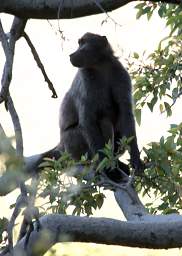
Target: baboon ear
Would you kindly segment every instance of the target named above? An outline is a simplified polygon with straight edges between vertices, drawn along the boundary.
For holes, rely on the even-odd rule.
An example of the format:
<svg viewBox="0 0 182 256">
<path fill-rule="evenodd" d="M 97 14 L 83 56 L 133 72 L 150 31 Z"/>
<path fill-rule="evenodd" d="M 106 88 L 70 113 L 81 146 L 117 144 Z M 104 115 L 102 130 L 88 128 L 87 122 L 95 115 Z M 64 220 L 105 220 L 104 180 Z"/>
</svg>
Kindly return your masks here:
<svg viewBox="0 0 182 256">
<path fill-rule="evenodd" d="M 104 42 L 104 46 L 107 46 L 108 45 L 108 41 L 106 36 L 102 36 L 103 42 Z"/>
</svg>

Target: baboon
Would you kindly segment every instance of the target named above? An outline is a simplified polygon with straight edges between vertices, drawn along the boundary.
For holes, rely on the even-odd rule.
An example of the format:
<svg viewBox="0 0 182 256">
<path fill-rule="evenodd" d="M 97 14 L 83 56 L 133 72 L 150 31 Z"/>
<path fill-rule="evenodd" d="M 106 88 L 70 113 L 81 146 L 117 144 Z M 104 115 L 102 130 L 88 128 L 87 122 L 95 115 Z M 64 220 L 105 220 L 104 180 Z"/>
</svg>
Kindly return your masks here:
<svg viewBox="0 0 182 256">
<path fill-rule="evenodd" d="M 70 60 L 73 66 L 77 67 L 78 71 L 74 79 L 71 87 L 64 97 L 60 110 L 60 134 L 61 140 L 58 148 L 62 151 L 66 151 L 70 153 L 73 159 L 79 160 L 82 155 L 86 153 L 90 159 L 98 152 L 100 161 L 103 157 L 101 150 L 110 138 L 114 143 L 114 152 L 118 151 L 118 141 L 124 136 L 133 138 L 130 144 L 130 152 L 131 164 L 139 175 L 143 170 L 143 165 L 140 159 L 140 155 L 137 143 L 135 124 L 132 107 L 131 82 L 129 74 L 114 54 L 112 49 L 106 37 L 100 35 L 89 33 L 85 33 L 82 38 L 78 40 L 79 47 L 75 52 L 70 55 Z M 129 175 L 128 166 L 120 162 L 121 168 Z"/>
</svg>

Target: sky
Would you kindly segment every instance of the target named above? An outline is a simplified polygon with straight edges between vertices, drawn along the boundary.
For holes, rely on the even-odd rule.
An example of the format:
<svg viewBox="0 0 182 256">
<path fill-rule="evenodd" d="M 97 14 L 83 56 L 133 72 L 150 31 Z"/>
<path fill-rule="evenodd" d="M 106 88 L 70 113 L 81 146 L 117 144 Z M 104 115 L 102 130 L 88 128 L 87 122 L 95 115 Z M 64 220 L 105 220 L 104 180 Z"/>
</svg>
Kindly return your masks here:
<svg viewBox="0 0 182 256">
<path fill-rule="evenodd" d="M 24 143 L 24 155 L 31 155 L 45 151 L 55 146 L 59 140 L 59 127 L 58 120 L 60 104 L 66 92 L 70 87 L 77 69 L 70 64 L 69 56 L 77 47 L 77 40 L 86 32 L 98 33 L 102 35 L 106 35 L 120 61 L 124 64 L 127 57 L 130 53 L 135 52 L 141 53 L 145 51 L 150 54 L 157 46 L 159 41 L 168 33 L 164 22 L 155 14 L 149 23 L 145 16 L 136 21 L 136 11 L 133 4 L 129 4 L 109 14 L 119 25 L 117 25 L 110 19 L 103 23 L 106 18 L 105 14 L 70 20 L 51 21 L 29 20 L 25 30 L 34 44 L 44 65 L 48 75 L 53 83 L 59 97 L 56 99 L 51 98 L 51 92 L 45 82 L 43 77 L 34 60 L 30 50 L 23 38 L 17 42 L 13 72 L 13 77 L 10 89 L 13 100 L 21 121 Z M 151 141 L 159 140 L 162 135 L 165 135 L 170 123 L 176 123 L 180 122 L 181 103 L 179 101 L 175 107 L 173 116 L 169 119 L 163 114 L 162 116 L 157 110 L 154 114 L 145 109 L 142 116 L 142 123 L 140 127 L 137 126 L 137 136 L 140 149 Z M 0 106 L 0 121 L 6 132 L 10 137 L 14 134 L 11 120 L 9 114 L 5 111 L 3 103 Z M 9 15 L 0 15 L 5 30 L 8 31 L 13 18 Z M 5 59 L 2 49 L 0 47 L 0 76 L 2 72 Z M 63 31 L 63 34 L 66 39 L 62 41 L 59 29 Z M 119 208 L 115 215 L 120 214 Z"/>
</svg>

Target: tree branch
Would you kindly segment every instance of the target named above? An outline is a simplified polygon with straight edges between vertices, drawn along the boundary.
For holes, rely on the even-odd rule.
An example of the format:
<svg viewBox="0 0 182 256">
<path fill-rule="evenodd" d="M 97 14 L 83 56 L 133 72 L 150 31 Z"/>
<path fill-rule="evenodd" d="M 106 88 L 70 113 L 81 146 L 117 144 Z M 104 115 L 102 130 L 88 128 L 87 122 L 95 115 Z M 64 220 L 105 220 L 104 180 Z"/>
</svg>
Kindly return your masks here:
<svg viewBox="0 0 182 256">
<path fill-rule="evenodd" d="M 27 247 L 25 252 L 23 247 L 24 243 L 24 238 L 18 242 L 14 249 L 14 255 L 35 256 L 42 256 L 50 247 L 59 242 L 89 242 L 101 244 L 117 245 L 134 247 L 162 249 L 181 247 L 182 245 L 181 235 L 182 223 L 182 216 L 179 220 L 174 218 L 172 222 L 168 222 L 167 215 L 165 222 L 157 223 L 159 222 L 127 222 L 106 218 L 81 217 L 77 216 L 67 216 L 55 214 L 40 217 L 40 222 L 42 229 L 38 232 L 34 230 L 31 234 L 29 240 Z M 5 256 L 9 256 L 8 252 Z"/>
<path fill-rule="evenodd" d="M 28 35 L 24 32 L 23 34 L 23 38 L 24 37 L 32 52 L 34 58 L 43 75 L 45 80 L 47 83 L 49 88 L 52 92 L 52 98 L 56 98 L 58 97 L 53 85 L 49 78 L 50 77 L 48 77 L 43 64 L 42 63 L 36 50 Z"/>
<path fill-rule="evenodd" d="M 19 118 L 15 108 L 14 105 L 13 101 L 10 95 L 9 94 L 7 101 L 7 106 L 10 113 L 11 117 L 14 127 L 16 142 L 16 150 L 17 156 L 21 157 L 22 159 L 23 155 L 23 142 L 22 131 Z"/>
<path fill-rule="evenodd" d="M 0 20 L 0 40 L 2 43 L 3 49 L 6 57 L 6 61 L 4 67 L 3 74 L 1 82 L 2 85 L 0 93 L 0 103 L 1 103 L 6 100 L 9 93 L 9 87 L 11 82 L 12 76 L 12 71 L 14 55 L 15 46 L 16 40 L 18 40 L 21 36 L 26 24 L 26 20 L 18 19 L 20 18 L 15 17 L 10 31 L 9 37 L 9 41 L 8 43 L 8 38 L 4 32 L 1 22 Z"/>
<path fill-rule="evenodd" d="M 11 117 L 14 127 L 16 142 L 16 154 L 19 159 L 21 159 L 20 169 L 22 169 L 23 165 L 22 158 L 23 160 L 23 142 L 22 131 L 18 115 L 14 106 L 14 104 L 10 94 L 8 94 L 7 99 L 7 106 L 10 113 Z M 16 219 L 18 216 L 21 210 L 21 209 L 22 200 L 24 205 L 24 198 L 25 196 L 27 200 L 26 193 L 26 188 L 24 182 L 25 181 L 20 180 L 19 184 L 21 191 L 21 196 L 17 199 L 15 207 L 12 215 L 8 224 L 7 230 L 8 234 L 8 246 L 9 250 L 13 256 L 13 229 Z"/>
<path fill-rule="evenodd" d="M 72 0 L 41 0 L 34 1 L 30 0 L 7 0 L 5 1 L 1 1 L 0 6 L 0 12 L 12 14 L 23 18 L 52 19 L 58 19 L 58 11 L 59 13 L 59 19 L 67 19 L 87 16 L 95 14 L 98 14 L 103 12 L 99 5 L 107 12 L 112 11 L 134 1 L 135 0 L 114 0 L 116 1 L 110 0 L 74 0 L 74 5 Z M 159 2 L 176 4 L 180 4 L 180 0 L 165 0 L 161 1 L 157 0 L 152 0 L 152 2 Z"/>
</svg>

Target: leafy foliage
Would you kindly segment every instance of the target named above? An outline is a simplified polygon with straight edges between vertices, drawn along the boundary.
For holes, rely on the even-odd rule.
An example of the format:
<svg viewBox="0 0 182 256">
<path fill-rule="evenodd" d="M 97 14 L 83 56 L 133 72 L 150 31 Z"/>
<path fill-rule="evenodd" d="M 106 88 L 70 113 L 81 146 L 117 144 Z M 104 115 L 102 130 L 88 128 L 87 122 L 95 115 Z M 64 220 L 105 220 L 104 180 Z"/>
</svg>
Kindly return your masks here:
<svg viewBox="0 0 182 256">
<path fill-rule="evenodd" d="M 178 36 L 181 32 L 182 16 L 181 17 L 182 11 L 182 4 L 177 5 L 173 4 L 169 4 L 160 2 L 161 3 L 149 2 L 145 2 L 139 4 L 134 7 L 138 10 L 136 17 L 138 20 L 141 16 L 146 15 L 147 15 L 148 20 L 150 20 L 154 11 L 157 11 L 160 18 L 164 18 L 166 21 L 166 25 L 170 27 L 171 30 L 170 35 L 170 36 L 175 32 L 177 31 Z"/>
<path fill-rule="evenodd" d="M 172 107 L 176 102 L 182 93 L 182 65 L 181 61 L 182 57 L 182 5 L 175 5 L 160 3 L 145 2 L 137 5 L 136 8 L 138 10 L 137 17 L 138 18 L 146 14 L 149 21 L 152 16 L 153 12 L 157 11 L 158 15 L 166 20 L 166 25 L 169 29 L 169 36 L 161 40 L 156 50 L 147 57 L 145 53 L 141 56 L 135 52 L 128 62 L 128 65 L 135 83 L 134 90 L 134 96 L 136 104 L 135 111 L 137 121 L 140 125 L 142 109 L 146 105 L 152 112 L 157 105 L 161 113 L 166 112 L 168 117 L 172 115 Z M 154 199 L 151 198 L 151 202 L 146 205 L 152 213 L 161 212 L 166 214 L 173 212 L 180 212 L 181 206 L 182 184 L 181 180 L 182 162 L 182 124 L 177 125 L 173 124 L 169 131 L 169 136 L 165 138 L 162 136 L 159 142 L 151 142 L 144 150 L 148 164 L 148 168 L 145 172 L 145 176 L 140 179 L 138 178 L 136 183 L 138 191 L 142 191 L 143 194 L 154 195 Z"/>
<path fill-rule="evenodd" d="M 43 185 L 43 191 L 41 194 L 42 198 L 48 196 L 49 200 L 48 201 L 49 203 L 46 211 L 49 210 L 54 213 L 67 213 L 67 209 L 72 206 L 72 214 L 78 215 L 82 214 L 91 215 L 93 210 L 102 206 L 104 196 L 97 188 L 94 184 L 94 179 L 91 181 L 86 181 L 82 178 L 90 171 L 90 162 L 87 158 L 87 156 L 83 156 L 80 162 L 74 162 L 71 158 L 69 154 L 65 153 L 57 161 L 47 158 L 40 167 L 44 167 L 41 183 L 41 188 Z M 72 178 L 75 174 L 76 179 Z M 75 173 L 79 170 L 78 174 Z"/>
<path fill-rule="evenodd" d="M 45 198 L 48 197 L 48 201 L 47 204 L 44 204 L 44 212 L 50 211 L 54 213 L 62 213 L 66 214 L 71 210 L 73 215 L 78 215 L 85 214 L 89 216 L 93 214 L 93 210 L 99 209 L 102 207 L 105 197 L 101 190 L 99 186 L 101 181 L 101 175 L 105 169 L 110 169 L 111 171 L 115 168 L 117 168 L 118 160 L 121 154 L 125 150 L 129 150 L 128 144 L 132 138 L 128 139 L 124 137 L 123 139 L 119 141 L 119 147 L 118 152 L 114 156 L 113 148 L 111 143 L 106 144 L 103 150 L 101 150 L 104 157 L 98 164 L 98 154 L 96 154 L 92 160 L 88 160 L 88 155 L 82 156 L 81 160 L 77 162 L 72 159 L 68 153 L 63 153 L 61 157 L 57 160 L 46 158 L 44 162 L 39 167 L 44 169 L 41 176 L 40 189 L 41 190 L 40 196 Z"/>
<path fill-rule="evenodd" d="M 137 18 L 147 14 L 148 19 L 150 19 L 155 9 L 157 10 L 160 17 L 166 19 L 166 26 L 170 28 L 169 36 L 162 40 L 155 51 L 148 56 L 144 53 L 142 57 L 137 53 L 133 54 L 128 62 L 128 66 L 133 79 L 135 83 L 134 86 L 134 96 L 136 104 L 135 112 L 138 124 L 141 124 L 141 111 L 144 106 L 147 106 L 152 112 L 156 104 L 158 106 L 161 113 L 166 112 L 168 117 L 172 115 L 172 107 L 175 103 L 182 93 L 182 65 L 181 61 L 182 57 L 182 10 L 181 5 L 158 4 L 150 2 L 146 4 L 146 2 L 137 5 L 136 8 L 138 9 Z"/>
<path fill-rule="evenodd" d="M 167 138 L 161 137 L 160 142 L 154 142 L 150 143 L 148 147 L 144 148 L 147 158 L 150 163 L 150 167 L 145 171 L 145 175 L 142 180 L 138 181 L 137 186 L 139 190 L 143 191 L 143 195 L 148 194 L 154 194 L 155 198 L 154 200 L 155 204 L 154 205 L 150 204 L 148 205 L 151 212 L 161 212 L 163 213 L 180 212 L 182 202 L 181 198 L 182 194 L 182 149 L 182 123 L 178 125 L 172 125 L 169 131 L 169 135 Z M 156 197 L 157 198 L 161 199 L 156 201 Z"/>
<path fill-rule="evenodd" d="M 138 56 L 134 55 L 132 61 L 128 62 L 129 67 L 131 71 L 132 76 L 135 82 L 134 88 L 134 96 L 136 104 L 136 109 L 135 111 L 137 117 L 146 104 L 150 110 L 153 111 L 155 105 L 158 104 L 161 114 L 166 110 L 167 116 L 171 116 L 172 112 L 171 108 L 175 103 L 178 98 L 182 93 L 182 66 L 181 62 L 182 56 L 182 45 L 181 36 L 176 36 L 169 40 L 167 46 L 163 47 L 161 42 L 156 51 L 148 56 L 146 60 L 142 59 L 140 61 Z M 137 122 L 140 124 L 141 116 Z"/>
</svg>

